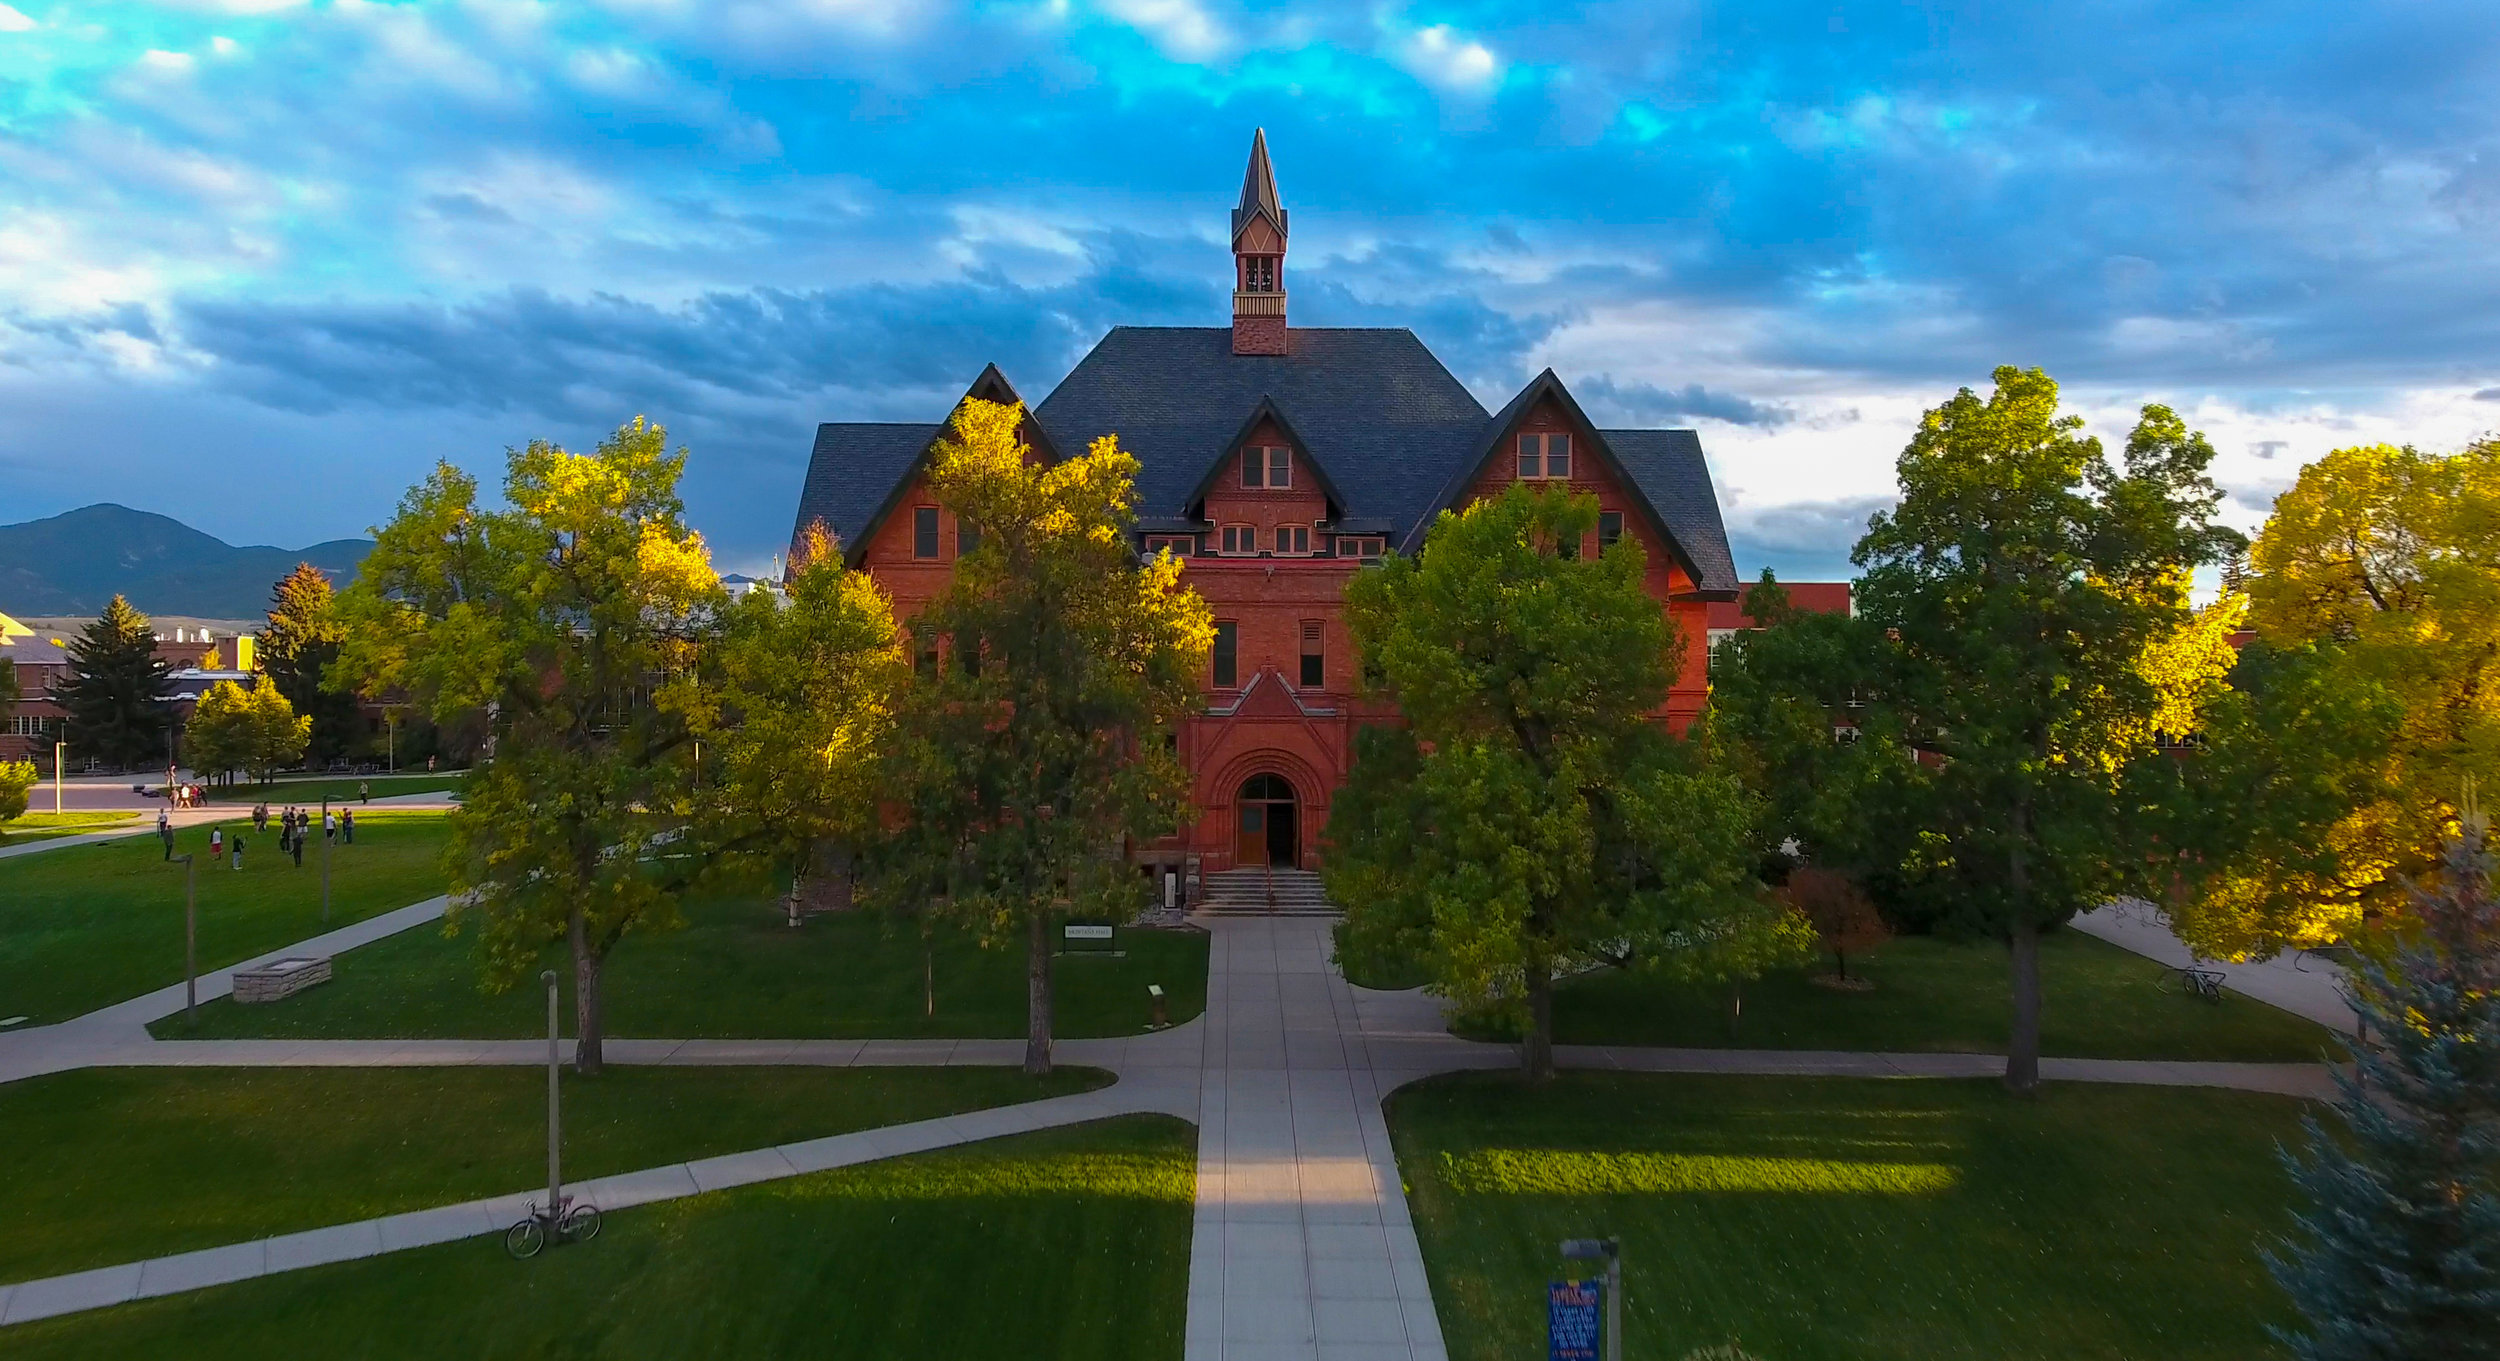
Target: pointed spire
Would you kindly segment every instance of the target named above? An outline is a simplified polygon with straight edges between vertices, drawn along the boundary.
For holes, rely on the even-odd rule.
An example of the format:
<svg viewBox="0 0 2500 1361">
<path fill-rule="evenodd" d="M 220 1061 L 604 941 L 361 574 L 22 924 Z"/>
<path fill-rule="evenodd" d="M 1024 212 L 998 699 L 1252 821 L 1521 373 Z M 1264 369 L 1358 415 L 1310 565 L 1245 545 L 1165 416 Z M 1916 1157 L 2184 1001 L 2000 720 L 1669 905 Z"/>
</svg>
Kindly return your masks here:
<svg viewBox="0 0 2500 1361">
<path fill-rule="evenodd" d="M 1280 236 L 1286 234 L 1286 217 L 1279 198 L 1264 136 L 1264 129 L 1256 129 L 1245 176 L 1240 203 L 1232 215 L 1233 236 L 1237 242 L 1243 231 L 1254 218 L 1264 213 Z"/>
</svg>

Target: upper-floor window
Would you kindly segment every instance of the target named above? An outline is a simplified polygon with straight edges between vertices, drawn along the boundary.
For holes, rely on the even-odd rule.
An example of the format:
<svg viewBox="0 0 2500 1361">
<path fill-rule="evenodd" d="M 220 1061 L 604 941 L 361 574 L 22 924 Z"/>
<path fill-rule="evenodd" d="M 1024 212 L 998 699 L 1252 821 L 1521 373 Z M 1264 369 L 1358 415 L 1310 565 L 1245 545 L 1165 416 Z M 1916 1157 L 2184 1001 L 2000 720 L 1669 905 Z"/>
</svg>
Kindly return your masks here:
<svg viewBox="0 0 2500 1361">
<path fill-rule="evenodd" d="M 1241 458 L 1242 486 L 1246 488 L 1289 488 L 1292 484 L 1290 448 L 1280 446 L 1254 446 L 1244 447 Z"/>
<path fill-rule="evenodd" d="M 1148 536 L 1145 540 L 1145 550 L 1148 556 L 1167 549 L 1176 557 L 1189 557 L 1195 553 L 1195 536 Z"/>
<path fill-rule="evenodd" d="M 978 550 L 981 538 L 979 527 L 959 517 L 956 521 L 956 541 L 958 557 L 968 556 Z"/>
<path fill-rule="evenodd" d="M 1616 511 L 1601 511 L 1598 522 L 1598 538 L 1601 553 L 1619 541 L 1623 535 L 1623 514 Z"/>
<path fill-rule="evenodd" d="M 1519 436 L 1518 455 L 1518 477 L 1525 479 L 1568 479 L 1571 475 L 1571 460 L 1570 435 L 1566 433 L 1535 434 L 1527 433 Z"/>
<path fill-rule="evenodd" d="M 1244 291 L 1264 293 L 1276 291 L 1276 258 L 1268 256 L 1250 256 L 1245 259 Z"/>
<path fill-rule="evenodd" d="M 1221 528 L 1219 539 L 1219 552 L 1224 555 L 1252 555 L 1258 552 L 1257 528 L 1250 525 L 1226 525 Z"/>
<path fill-rule="evenodd" d="M 1310 551 L 1310 525 L 1278 525 L 1275 530 L 1275 551 L 1281 555 L 1307 555 Z"/>
<path fill-rule="evenodd" d="M 1217 687 L 1228 688 L 1237 684 L 1237 625 L 1230 621 L 1220 621 L 1215 624 L 1215 635 L 1211 652 L 1212 683 Z"/>
<path fill-rule="evenodd" d="M 934 506 L 921 506 L 914 509 L 913 557 L 921 559 L 936 559 L 939 555 L 939 509 Z"/>
<path fill-rule="evenodd" d="M 1335 554 L 1340 557 L 1351 557 L 1366 561 L 1376 561 L 1386 548 L 1383 536 L 1339 536 L 1336 541 Z"/>
</svg>

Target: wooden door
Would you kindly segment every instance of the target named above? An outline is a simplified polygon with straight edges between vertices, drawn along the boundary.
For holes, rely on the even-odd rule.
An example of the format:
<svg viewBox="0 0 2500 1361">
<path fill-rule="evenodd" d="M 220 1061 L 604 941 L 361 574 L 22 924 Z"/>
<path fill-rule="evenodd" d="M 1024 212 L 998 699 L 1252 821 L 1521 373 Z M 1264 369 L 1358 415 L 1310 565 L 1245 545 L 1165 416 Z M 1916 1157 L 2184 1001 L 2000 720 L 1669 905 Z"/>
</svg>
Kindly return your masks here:
<svg viewBox="0 0 2500 1361">
<path fill-rule="evenodd" d="M 1237 804 L 1238 827 L 1235 863 L 1237 867 L 1261 866 L 1267 864 L 1266 804 L 1244 801 Z"/>
</svg>

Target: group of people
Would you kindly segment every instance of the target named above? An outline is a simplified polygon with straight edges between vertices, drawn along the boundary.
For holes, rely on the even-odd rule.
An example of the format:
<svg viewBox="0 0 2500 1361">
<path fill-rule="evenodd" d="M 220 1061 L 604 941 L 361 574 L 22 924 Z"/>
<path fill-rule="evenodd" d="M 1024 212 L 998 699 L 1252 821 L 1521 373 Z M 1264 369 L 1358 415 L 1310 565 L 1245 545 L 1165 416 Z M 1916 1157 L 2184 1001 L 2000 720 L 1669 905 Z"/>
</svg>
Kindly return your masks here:
<svg viewBox="0 0 2500 1361">
<path fill-rule="evenodd" d="M 167 793 L 170 805 L 175 808 L 194 808 L 200 806 L 203 798 L 203 791 L 199 785 L 185 782 L 169 786 Z"/>
<path fill-rule="evenodd" d="M 299 868 L 314 820 L 313 812 L 289 805 L 279 814 L 279 854 L 290 856 Z M 238 829 L 230 836 L 223 827 L 214 827 L 210 832 L 209 855 L 211 862 L 230 859 L 233 869 L 240 870 L 245 838 Z M 352 807 L 334 812 L 324 810 L 320 820 L 323 840 L 354 844 L 355 818 Z M 157 830 L 167 861 L 173 857 L 175 835 L 168 810 L 159 809 Z M 252 809 L 251 822 L 255 834 L 265 834 L 270 820 L 270 808 L 263 802 Z"/>
</svg>

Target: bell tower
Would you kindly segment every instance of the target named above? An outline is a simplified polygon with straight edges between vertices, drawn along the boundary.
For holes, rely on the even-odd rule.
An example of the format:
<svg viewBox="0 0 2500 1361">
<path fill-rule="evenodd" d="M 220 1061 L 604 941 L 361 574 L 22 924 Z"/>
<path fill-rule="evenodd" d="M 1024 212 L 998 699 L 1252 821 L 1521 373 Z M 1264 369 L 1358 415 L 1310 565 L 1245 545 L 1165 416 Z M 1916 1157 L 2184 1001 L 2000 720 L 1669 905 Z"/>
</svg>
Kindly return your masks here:
<svg viewBox="0 0 2500 1361">
<path fill-rule="evenodd" d="M 1237 355 L 1283 356 L 1289 351 L 1282 266 L 1287 244 L 1287 215 L 1280 204 L 1262 128 L 1255 132 L 1239 205 L 1232 213 L 1232 246 L 1236 267 L 1236 285 L 1233 297 L 1233 352 Z"/>
</svg>

